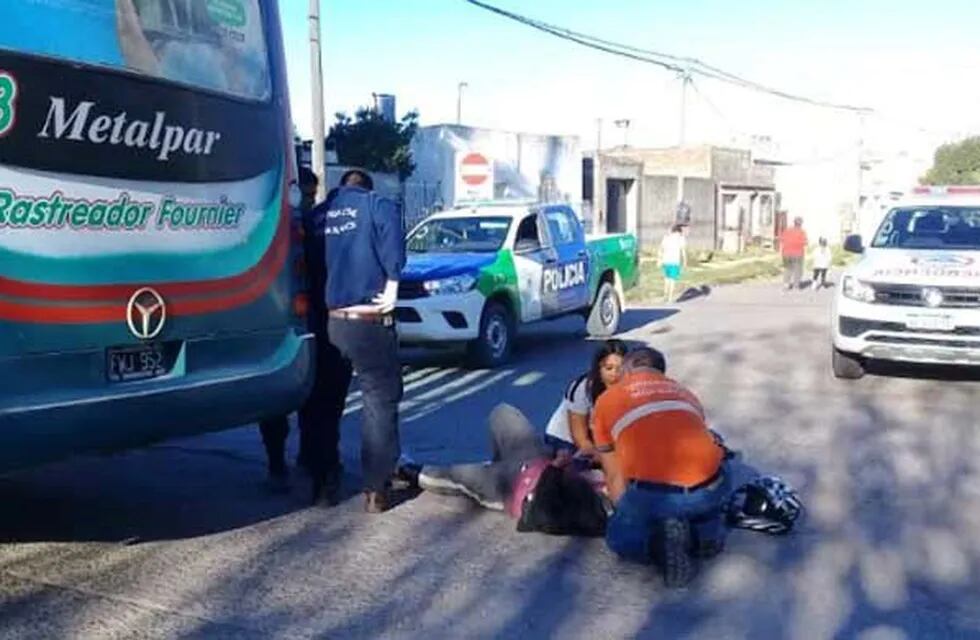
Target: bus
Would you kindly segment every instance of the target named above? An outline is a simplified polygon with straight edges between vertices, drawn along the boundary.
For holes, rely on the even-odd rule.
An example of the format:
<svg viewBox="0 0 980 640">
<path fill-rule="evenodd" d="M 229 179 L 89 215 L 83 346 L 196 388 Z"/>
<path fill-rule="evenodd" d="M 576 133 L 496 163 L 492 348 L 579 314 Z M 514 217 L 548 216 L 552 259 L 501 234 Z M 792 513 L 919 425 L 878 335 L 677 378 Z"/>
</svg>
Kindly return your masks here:
<svg viewBox="0 0 980 640">
<path fill-rule="evenodd" d="M 299 199 L 279 13 L 276 0 L 4 0 L 0 5 L 0 473 L 84 452 L 109 451 L 248 423 L 293 410 L 304 400 L 312 380 L 312 337 L 305 326 L 296 247 Z"/>
</svg>

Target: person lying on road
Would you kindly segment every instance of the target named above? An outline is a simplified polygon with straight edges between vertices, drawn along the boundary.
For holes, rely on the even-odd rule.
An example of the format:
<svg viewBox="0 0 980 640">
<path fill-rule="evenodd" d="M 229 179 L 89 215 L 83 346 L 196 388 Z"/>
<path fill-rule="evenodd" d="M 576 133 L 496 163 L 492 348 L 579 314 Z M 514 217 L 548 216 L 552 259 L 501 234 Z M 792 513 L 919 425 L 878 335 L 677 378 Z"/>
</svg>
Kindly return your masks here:
<svg viewBox="0 0 980 640">
<path fill-rule="evenodd" d="M 543 442 L 523 413 L 511 405 L 500 404 L 490 413 L 489 422 L 492 447 L 492 460 L 484 462 L 443 466 L 402 464 L 400 474 L 413 476 L 419 487 L 435 493 L 466 496 L 488 509 L 505 511 L 518 520 L 518 531 L 540 531 L 548 533 L 593 536 L 603 536 L 608 511 L 607 503 L 602 496 L 601 473 L 589 471 L 587 461 L 575 458 L 566 450 L 555 453 L 553 448 Z"/>
</svg>

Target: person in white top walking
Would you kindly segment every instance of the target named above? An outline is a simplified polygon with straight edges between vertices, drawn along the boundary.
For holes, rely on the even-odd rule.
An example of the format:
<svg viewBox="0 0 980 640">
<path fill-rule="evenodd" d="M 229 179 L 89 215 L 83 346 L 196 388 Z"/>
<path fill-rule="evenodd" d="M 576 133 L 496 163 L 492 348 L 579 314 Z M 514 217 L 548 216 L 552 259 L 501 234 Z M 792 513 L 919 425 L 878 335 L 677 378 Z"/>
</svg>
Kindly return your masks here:
<svg viewBox="0 0 980 640">
<path fill-rule="evenodd" d="M 676 286 L 681 277 L 683 267 L 687 264 L 686 241 L 683 225 L 677 224 L 671 230 L 663 239 L 661 243 L 659 260 L 662 267 L 665 279 L 665 300 L 669 303 L 673 302 Z"/>
<path fill-rule="evenodd" d="M 813 280 L 812 287 L 814 290 L 827 286 L 827 275 L 834 259 L 826 238 L 820 237 L 818 246 L 815 250 L 813 256 Z"/>
</svg>

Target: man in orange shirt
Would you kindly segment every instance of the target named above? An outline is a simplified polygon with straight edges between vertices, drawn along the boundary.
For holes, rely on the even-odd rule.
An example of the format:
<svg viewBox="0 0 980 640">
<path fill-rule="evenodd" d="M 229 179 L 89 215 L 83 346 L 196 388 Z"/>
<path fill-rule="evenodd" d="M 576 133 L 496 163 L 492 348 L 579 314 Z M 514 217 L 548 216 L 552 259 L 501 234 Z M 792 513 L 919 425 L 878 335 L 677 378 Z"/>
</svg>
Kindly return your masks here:
<svg viewBox="0 0 980 640">
<path fill-rule="evenodd" d="M 784 266 L 784 283 L 787 289 L 799 289 L 801 283 L 807 240 L 806 234 L 802 227 L 803 219 L 797 216 L 794 220 L 794 226 L 786 229 L 780 234 L 779 243 Z"/>
<path fill-rule="evenodd" d="M 617 508 L 608 524 L 606 537 L 609 548 L 625 559 L 660 565 L 668 586 L 681 586 L 693 577 L 694 569 L 689 553 L 696 547 L 704 552 L 721 550 L 725 531 L 720 507 L 730 492 L 730 482 L 723 466 L 725 453 L 706 426 L 704 411 L 697 397 L 678 383 L 666 377 L 664 356 L 653 348 L 638 348 L 627 355 L 624 363 L 625 377 L 599 397 L 594 413 L 594 438 L 606 477 L 609 494 Z"/>
</svg>

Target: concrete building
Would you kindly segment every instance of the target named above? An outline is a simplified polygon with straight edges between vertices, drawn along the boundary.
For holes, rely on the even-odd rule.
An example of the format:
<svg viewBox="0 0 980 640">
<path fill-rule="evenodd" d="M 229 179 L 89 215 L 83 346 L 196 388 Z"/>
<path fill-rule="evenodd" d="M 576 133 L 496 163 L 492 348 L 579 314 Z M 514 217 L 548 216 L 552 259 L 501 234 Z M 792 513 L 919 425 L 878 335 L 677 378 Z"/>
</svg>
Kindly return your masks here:
<svg viewBox="0 0 980 640">
<path fill-rule="evenodd" d="M 568 202 L 578 207 L 582 198 L 582 166 L 578 137 L 572 136 L 529 134 L 445 124 L 420 128 L 412 142 L 411 148 L 416 169 L 404 186 L 405 215 L 410 224 L 436 210 L 471 201 L 495 199 L 533 199 Z"/>
<path fill-rule="evenodd" d="M 914 154 L 906 150 L 868 150 L 859 155 L 857 148 L 823 159 L 807 159 L 790 162 L 777 168 L 776 185 L 782 196 L 782 206 L 788 218 L 802 217 L 808 234 L 814 240 L 823 236 L 833 244 L 839 244 L 848 233 L 860 233 L 867 238 L 874 233 L 883 216 L 892 205 L 918 184 L 918 180 L 930 166 L 931 160 L 923 154 Z"/>
<path fill-rule="evenodd" d="M 688 244 L 693 249 L 738 252 L 753 244 L 770 244 L 774 238 L 779 200 L 774 181 L 774 168 L 770 164 L 754 160 L 749 150 L 708 146 L 693 146 L 656 149 L 618 148 L 591 155 L 584 160 L 585 173 L 593 176 L 591 191 L 586 190 L 586 209 L 592 211 L 591 224 L 595 231 L 636 233 L 642 248 L 648 251 L 656 250 L 664 234 L 677 222 L 689 224 Z"/>
</svg>

